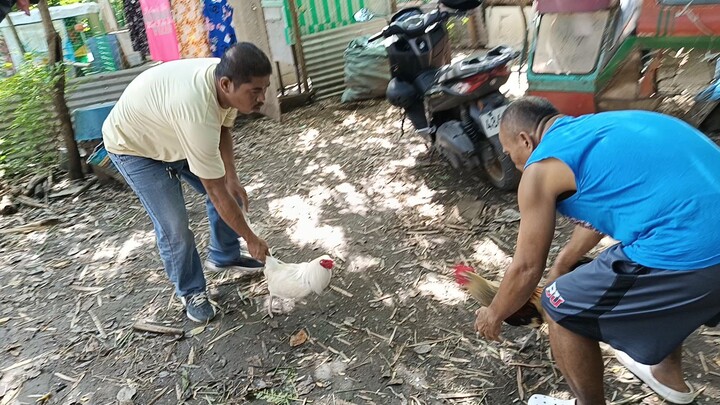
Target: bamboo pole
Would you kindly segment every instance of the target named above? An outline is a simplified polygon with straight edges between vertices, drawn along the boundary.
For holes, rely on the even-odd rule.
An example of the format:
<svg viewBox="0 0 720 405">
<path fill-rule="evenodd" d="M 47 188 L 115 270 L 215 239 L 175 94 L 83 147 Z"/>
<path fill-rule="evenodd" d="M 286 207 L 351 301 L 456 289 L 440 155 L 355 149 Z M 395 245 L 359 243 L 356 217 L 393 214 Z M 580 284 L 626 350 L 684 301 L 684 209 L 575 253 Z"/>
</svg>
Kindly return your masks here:
<svg viewBox="0 0 720 405">
<path fill-rule="evenodd" d="M 302 74 L 302 81 L 305 91 L 309 91 L 307 70 L 299 25 L 298 9 L 297 8 L 296 0 L 288 0 L 289 8 L 291 19 L 291 28 L 295 45 L 296 55 Z"/>
</svg>

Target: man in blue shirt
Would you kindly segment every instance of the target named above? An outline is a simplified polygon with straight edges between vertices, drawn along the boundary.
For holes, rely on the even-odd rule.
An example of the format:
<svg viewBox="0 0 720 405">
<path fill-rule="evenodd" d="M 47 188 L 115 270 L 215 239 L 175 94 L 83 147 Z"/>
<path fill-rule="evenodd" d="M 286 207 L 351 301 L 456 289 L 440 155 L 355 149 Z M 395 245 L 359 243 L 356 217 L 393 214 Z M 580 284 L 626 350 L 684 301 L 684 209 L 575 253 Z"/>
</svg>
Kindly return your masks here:
<svg viewBox="0 0 720 405">
<path fill-rule="evenodd" d="M 502 117 L 500 139 L 505 151 L 524 173 L 517 193 L 521 219 L 516 252 L 491 306 L 477 310 L 476 328 L 485 338 L 497 340 L 501 322 L 522 306 L 540 282 L 554 233 L 557 210 L 577 224 L 568 244 L 559 253 L 549 273 L 543 299 L 554 357 L 577 400 L 563 401 L 537 395 L 528 403 L 595 405 L 604 404 L 603 363 L 598 341 L 603 341 L 616 349 L 618 360 L 668 402 L 686 404 L 694 400 L 694 390 L 684 381 L 681 365 L 682 341 L 701 325 L 716 325 L 720 319 L 720 210 L 716 209 L 720 196 L 720 148 L 701 133 L 680 120 L 657 113 L 640 111 L 616 111 L 576 117 L 562 116 L 546 99 L 528 96 L 511 104 Z M 620 242 L 600 254 L 594 261 L 571 272 L 570 268 L 606 235 Z"/>
</svg>

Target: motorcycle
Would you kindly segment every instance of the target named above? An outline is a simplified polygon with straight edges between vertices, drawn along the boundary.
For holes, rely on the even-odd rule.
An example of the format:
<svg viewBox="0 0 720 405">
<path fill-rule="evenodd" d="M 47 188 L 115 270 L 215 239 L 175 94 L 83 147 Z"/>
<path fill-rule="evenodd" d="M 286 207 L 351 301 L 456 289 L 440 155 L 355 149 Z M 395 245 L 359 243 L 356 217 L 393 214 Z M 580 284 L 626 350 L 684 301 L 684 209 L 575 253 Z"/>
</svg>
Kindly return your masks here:
<svg viewBox="0 0 720 405">
<path fill-rule="evenodd" d="M 489 51 L 484 57 L 473 57 L 451 64 L 451 52 L 446 24 L 448 18 L 461 16 L 464 12 L 480 5 L 480 1 L 459 0 L 441 0 L 438 2 L 456 11 L 450 12 L 436 9 L 426 13 L 416 7 L 401 10 L 392 16 L 390 23 L 380 32 L 371 37 L 370 42 L 384 37 L 391 70 L 391 79 L 386 90 L 386 98 L 391 104 L 404 109 L 416 132 L 446 159 L 455 169 L 472 171 L 482 167 L 493 186 L 503 190 L 515 190 L 519 182 L 520 174 L 511 160 L 504 152 L 498 138 L 500 119 L 509 102 L 499 89 L 508 80 L 510 73 L 508 64 L 520 54 L 509 47 L 499 46 Z"/>
</svg>

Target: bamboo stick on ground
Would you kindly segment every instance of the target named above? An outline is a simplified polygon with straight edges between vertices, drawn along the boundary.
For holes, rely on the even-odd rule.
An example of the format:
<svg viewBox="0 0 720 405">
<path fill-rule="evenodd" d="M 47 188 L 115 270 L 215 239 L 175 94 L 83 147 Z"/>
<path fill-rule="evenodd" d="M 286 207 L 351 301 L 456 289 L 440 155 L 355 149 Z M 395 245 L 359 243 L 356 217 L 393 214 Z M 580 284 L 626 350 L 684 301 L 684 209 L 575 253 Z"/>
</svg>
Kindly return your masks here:
<svg viewBox="0 0 720 405">
<path fill-rule="evenodd" d="M 133 324 L 133 330 L 169 335 L 180 336 L 184 336 L 184 330 L 182 329 L 169 327 L 147 323 L 139 321 Z"/>
</svg>

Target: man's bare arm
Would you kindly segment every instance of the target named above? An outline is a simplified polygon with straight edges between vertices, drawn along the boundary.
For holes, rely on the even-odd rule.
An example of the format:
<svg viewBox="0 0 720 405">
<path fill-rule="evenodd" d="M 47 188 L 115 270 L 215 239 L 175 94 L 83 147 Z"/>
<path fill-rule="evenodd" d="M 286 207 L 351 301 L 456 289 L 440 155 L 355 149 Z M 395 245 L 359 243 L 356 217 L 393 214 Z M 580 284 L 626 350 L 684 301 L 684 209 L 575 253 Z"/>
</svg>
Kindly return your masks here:
<svg viewBox="0 0 720 405">
<path fill-rule="evenodd" d="M 247 242 L 249 253 L 255 258 L 263 262 L 268 252 L 268 247 L 266 242 L 255 235 L 248 225 L 238 201 L 231 195 L 226 186 L 224 177 L 217 179 L 201 179 L 210 199 L 225 223 Z"/>
<path fill-rule="evenodd" d="M 500 322 L 505 319 L 525 304 L 539 283 L 545 269 L 547 258 L 554 234 L 557 196 L 575 189 L 574 174 L 564 163 L 554 159 L 550 159 L 532 165 L 524 172 L 518 191 L 518 199 L 521 215 L 521 219 L 516 250 L 511 264 L 506 272 L 496 296 L 489 308 Z"/>
<path fill-rule="evenodd" d="M 249 211 L 249 201 L 246 190 L 244 188 L 241 184 L 235 168 L 233 142 L 231 128 L 225 127 L 221 127 L 221 132 L 219 148 L 225 171 L 225 186 L 232 197 L 241 202 L 242 206 L 241 207 L 245 212 Z"/>
<path fill-rule="evenodd" d="M 570 239 L 563 249 L 559 253 L 548 275 L 547 284 L 551 283 L 557 278 L 566 273 L 585 255 L 600 242 L 604 235 L 581 225 L 576 226 Z"/>
<path fill-rule="evenodd" d="M 237 180 L 237 174 L 234 162 L 234 154 L 232 133 L 230 128 L 223 126 L 221 127 L 219 148 L 222 160 L 226 171 L 225 178 Z"/>
</svg>

